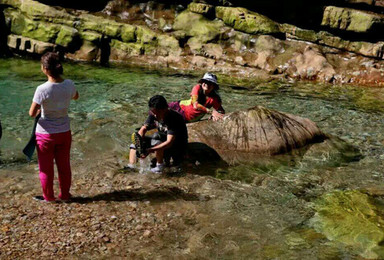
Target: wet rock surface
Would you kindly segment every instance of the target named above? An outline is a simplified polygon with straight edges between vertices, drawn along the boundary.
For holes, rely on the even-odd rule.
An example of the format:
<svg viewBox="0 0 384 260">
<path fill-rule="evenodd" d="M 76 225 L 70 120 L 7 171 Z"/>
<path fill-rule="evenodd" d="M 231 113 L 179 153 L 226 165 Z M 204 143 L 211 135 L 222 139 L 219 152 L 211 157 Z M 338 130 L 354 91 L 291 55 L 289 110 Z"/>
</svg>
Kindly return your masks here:
<svg viewBox="0 0 384 260">
<path fill-rule="evenodd" d="M 313 121 L 307 119 L 258 106 L 244 111 L 234 112 L 224 117 L 224 119 L 217 122 L 209 121 L 203 121 L 188 125 L 189 137 L 190 141 L 201 142 L 206 144 L 214 149 L 229 163 L 248 162 L 254 160 L 259 160 L 258 155 L 275 155 L 289 152 L 294 149 L 300 148 L 312 143 L 323 141 L 325 136 Z"/>
<path fill-rule="evenodd" d="M 234 256 L 242 254 L 238 238 L 259 238 L 258 231 L 252 231 L 242 234 L 237 231 L 228 233 L 224 229 L 216 230 L 216 226 L 224 226 L 231 222 L 249 222 L 222 212 L 223 208 L 233 212 L 233 203 L 237 204 L 236 209 L 243 206 L 248 209 L 252 207 L 261 208 L 257 200 L 249 204 L 245 201 L 240 202 L 237 194 L 243 193 L 242 197 L 256 192 L 251 187 L 233 183 L 227 183 L 207 177 L 200 177 L 196 175 L 187 175 L 175 177 L 144 175 L 136 173 L 121 173 L 115 159 L 104 158 L 103 162 L 86 169 L 78 165 L 74 167 L 75 171 L 72 192 L 75 198 L 69 203 L 44 203 L 32 200 L 32 196 L 40 191 L 37 175 L 32 180 L 28 177 L 17 177 L 10 174 L 6 179 L 2 173 L 1 190 L 0 244 L 2 248 L 0 255 L 2 259 L 21 258 L 60 257 L 101 258 L 114 256 L 139 258 L 152 256 L 165 257 L 171 254 L 177 257 L 211 257 L 218 253 L 223 256 Z M 224 190 L 233 195 L 223 197 Z"/>
</svg>

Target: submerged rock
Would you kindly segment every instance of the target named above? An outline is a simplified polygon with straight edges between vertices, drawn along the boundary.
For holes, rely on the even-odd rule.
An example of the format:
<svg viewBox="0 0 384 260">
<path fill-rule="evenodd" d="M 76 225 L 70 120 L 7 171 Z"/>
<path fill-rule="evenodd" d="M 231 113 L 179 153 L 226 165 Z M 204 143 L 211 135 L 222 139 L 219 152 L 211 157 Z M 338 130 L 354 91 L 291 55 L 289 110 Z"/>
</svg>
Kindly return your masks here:
<svg viewBox="0 0 384 260">
<path fill-rule="evenodd" d="M 189 138 L 189 142 L 201 142 L 206 144 L 216 150 L 223 159 L 229 163 L 244 162 L 250 162 L 258 160 L 258 155 L 274 155 L 286 153 L 293 149 L 302 147 L 308 144 L 322 140 L 326 137 L 317 126 L 311 120 L 265 108 L 260 106 L 256 106 L 245 111 L 238 111 L 225 116 L 223 120 L 216 122 L 210 120 L 197 122 L 188 126 Z"/>
<path fill-rule="evenodd" d="M 382 217 L 383 212 L 374 204 L 369 196 L 358 191 L 336 191 L 325 195 L 317 201 L 315 206 L 317 213 L 311 221 L 316 230 L 324 234 L 329 240 L 339 242 L 351 248 L 363 257 L 370 259 L 382 259 L 384 256 L 384 249 L 382 245 L 384 238 L 384 228 L 383 230 L 384 220 Z"/>
</svg>

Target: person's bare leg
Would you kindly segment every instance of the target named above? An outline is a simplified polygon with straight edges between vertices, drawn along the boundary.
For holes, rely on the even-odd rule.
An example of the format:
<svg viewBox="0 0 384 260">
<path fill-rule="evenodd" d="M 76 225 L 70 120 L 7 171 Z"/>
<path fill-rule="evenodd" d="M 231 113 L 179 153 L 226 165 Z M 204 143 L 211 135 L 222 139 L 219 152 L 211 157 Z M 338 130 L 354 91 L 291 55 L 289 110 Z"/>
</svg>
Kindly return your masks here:
<svg viewBox="0 0 384 260">
<path fill-rule="evenodd" d="M 162 150 L 156 150 L 155 152 L 156 158 L 157 164 L 156 162 L 156 167 L 152 168 L 151 169 L 152 172 L 157 173 L 162 173 L 164 168 L 163 158 L 164 156 L 164 149 L 160 149 Z"/>
<path fill-rule="evenodd" d="M 162 149 L 160 150 L 156 150 L 155 155 L 156 155 L 156 159 L 158 164 L 162 164 L 163 162 L 164 154 L 164 150 Z"/>
<path fill-rule="evenodd" d="M 129 164 L 134 165 L 136 162 L 136 158 L 137 160 L 136 155 L 136 150 L 134 149 L 130 149 L 129 158 Z"/>
</svg>

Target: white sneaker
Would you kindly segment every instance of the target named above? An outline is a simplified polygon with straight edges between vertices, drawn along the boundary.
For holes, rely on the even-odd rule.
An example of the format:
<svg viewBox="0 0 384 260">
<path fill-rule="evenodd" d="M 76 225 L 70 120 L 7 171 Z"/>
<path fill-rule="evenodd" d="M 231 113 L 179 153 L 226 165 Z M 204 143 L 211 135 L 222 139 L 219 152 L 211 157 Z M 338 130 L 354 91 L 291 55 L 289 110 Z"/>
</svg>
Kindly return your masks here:
<svg viewBox="0 0 384 260">
<path fill-rule="evenodd" d="M 164 163 L 156 163 L 156 167 L 152 168 L 151 167 L 151 172 L 160 174 L 161 173 L 163 172 L 164 168 Z"/>
</svg>

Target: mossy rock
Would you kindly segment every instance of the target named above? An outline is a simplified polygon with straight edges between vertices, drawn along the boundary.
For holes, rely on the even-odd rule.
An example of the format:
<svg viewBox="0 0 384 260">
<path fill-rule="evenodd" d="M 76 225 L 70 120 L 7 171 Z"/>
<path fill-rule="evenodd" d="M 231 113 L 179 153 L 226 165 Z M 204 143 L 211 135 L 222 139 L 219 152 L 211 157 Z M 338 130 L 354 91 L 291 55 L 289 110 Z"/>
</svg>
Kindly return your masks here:
<svg viewBox="0 0 384 260">
<path fill-rule="evenodd" d="M 136 42 L 136 33 L 137 27 L 132 25 L 127 24 L 123 24 L 121 28 L 121 38 L 123 42 Z"/>
<path fill-rule="evenodd" d="M 359 254 L 363 257 L 370 259 L 382 259 L 384 256 L 384 248 L 382 244 L 384 240 L 384 224 L 383 213 L 374 204 L 369 196 L 358 191 L 336 191 L 324 195 L 316 201 L 315 208 L 317 212 L 311 222 L 314 228 L 319 232 L 325 235 L 329 240 L 341 243 L 351 248 L 355 253 Z"/>
<path fill-rule="evenodd" d="M 318 41 L 318 37 L 316 32 L 312 30 L 310 30 L 302 29 L 293 25 L 289 24 L 281 24 L 280 27 L 281 32 L 285 33 L 287 36 L 287 38 L 295 39 L 300 40 L 312 42 L 316 42 Z"/>
<path fill-rule="evenodd" d="M 232 27 L 237 30 L 247 33 L 252 34 L 275 34 L 280 32 L 279 25 L 275 22 L 268 18 L 264 16 L 254 12 L 252 12 L 244 8 L 236 7 L 229 7 L 217 6 L 216 9 L 216 17 L 223 20 L 225 24 Z"/>
<path fill-rule="evenodd" d="M 202 40 L 198 37 L 192 37 L 187 41 L 187 45 L 188 45 L 192 52 L 192 53 L 196 54 L 200 54 L 202 49 L 203 44 L 203 40 Z"/>
<path fill-rule="evenodd" d="M 138 26 L 137 29 L 136 33 L 137 41 L 138 43 L 147 44 L 157 44 L 157 33 L 148 28 L 142 26 Z"/>
<path fill-rule="evenodd" d="M 37 1 L 29 0 L 1 0 L 1 4 L 12 6 L 20 10 L 24 14 L 30 18 L 34 20 L 39 20 L 48 22 L 52 23 L 63 24 L 71 26 L 76 19 L 76 17 L 67 13 L 65 10 L 60 10 L 50 6 L 42 4 Z"/>
<path fill-rule="evenodd" d="M 221 32 L 221 28 L 225 25 L 220 21 L 212 21 L 206 18 L 202 14 L 193 13 L 189 11 L 184 11 L 178 15 L 175 19 L 174 26 L 174 30 L 179 30 L 185 32 L 185 36 L 195 37 L 199 37 L 199 38 L 203 44 L 214 39 L 218 37 Z"/>
<path fill-rule="evenodd" d="M 78 38 L 80 36 L 78 30 L 74 29 L 74 28 L 63 25 L 62 25 L 56 39 L 55 43 L 64 47 L 76 47 L 72 45 L 74 44 L 74 43 Z"/>
<path fill-rule="evenodd" d="M 120 37 L 122 26 L 123 24 L 111 20 L 96 16 L 87 14 L 83 14 L 79 16 L 79 21 L 77 25 L 76 24 L 77 29 L 86 31 L 88 30 L 97 32 L 113 38 L 117 38 Z"/>
<path fill-rule="evenodd" d="M 323 17 L 321 25 L 339 29 L 344 30 L 358 32 L 360 33 L 373 32 L 377 25 L 384 26 L 384 16 L 370 12 L 332 6 L 327 6 L 324 11 Z"/>
<path fill-rule="evenodd" d="M 213 13 L 214 13 L 215 9 L 216 8 L 212 5 L 200 3 L 195 3 L 193 2 L 188 5 L 188 10 L 192 12 L 205 15 L 209 15 Z"/>
<path fill-rule="evenodd" d="M 23 51 L 27 52 L 41 55 L 48 51 L 53 51 L 56 49 L 56 45 L 51 43 L 48 43 L 21 36 L 10 34 L 12 35 L 8 35 L 7 44 L 9 48 L 14 49 L 19 51 Z"/>
<path fill-rule="evenodd" d="M 114 48 L 122 51 L 129 55 L 139 55 L 143 54 L 144 50 L 143 46 L 141 44 L 135 43 L 125 43 L 115 39 L 112 39 L 111 42 L 111 48 Z"/>
<path fill-rule="evenodd" d="M 99 51 L 99 44 L 94 42 L 88 41 L 83 39 L 83 42 L 81 47 L 77 51 L 72 54 L 73 53 L 67 53 L 66 56 L 72 59 L 80 60 L 85 61 L 95 61 L 99 59 L 100 58 Z"/>
<path fill-rule="evenodd" d="M 85 41 L 86 41 L 98 44 L 100 41 L 102 37 L 103 36 L 99 33 L 94 32 L 90 31 L 84 31 L 80 32 L 80 37 Z"/>
<path fill-rule="evenodd" d="M 11 12 L 5 12 L 5 16 L 11 19 L 11 26 L 10 31 L 15 34 L 45 42 L 55 43 L 58 33 L 60 32 L 61 26 L 54 24 L 47 23 L 34 21 L 26 17 L 20 13 L 13 11 Z"/>
<path fill-rule="evenodd" d="M 179 45 L 179 43 L 177 39 L 171 36 L 165 35 L 166 34 L 162 34 L 158 36 L 158 46 L 165 51 L 166 51 L 167 55 L 171 54 L 174 55 L 180 55 L 180 54 L 182 51 Z"/>
</svg>

